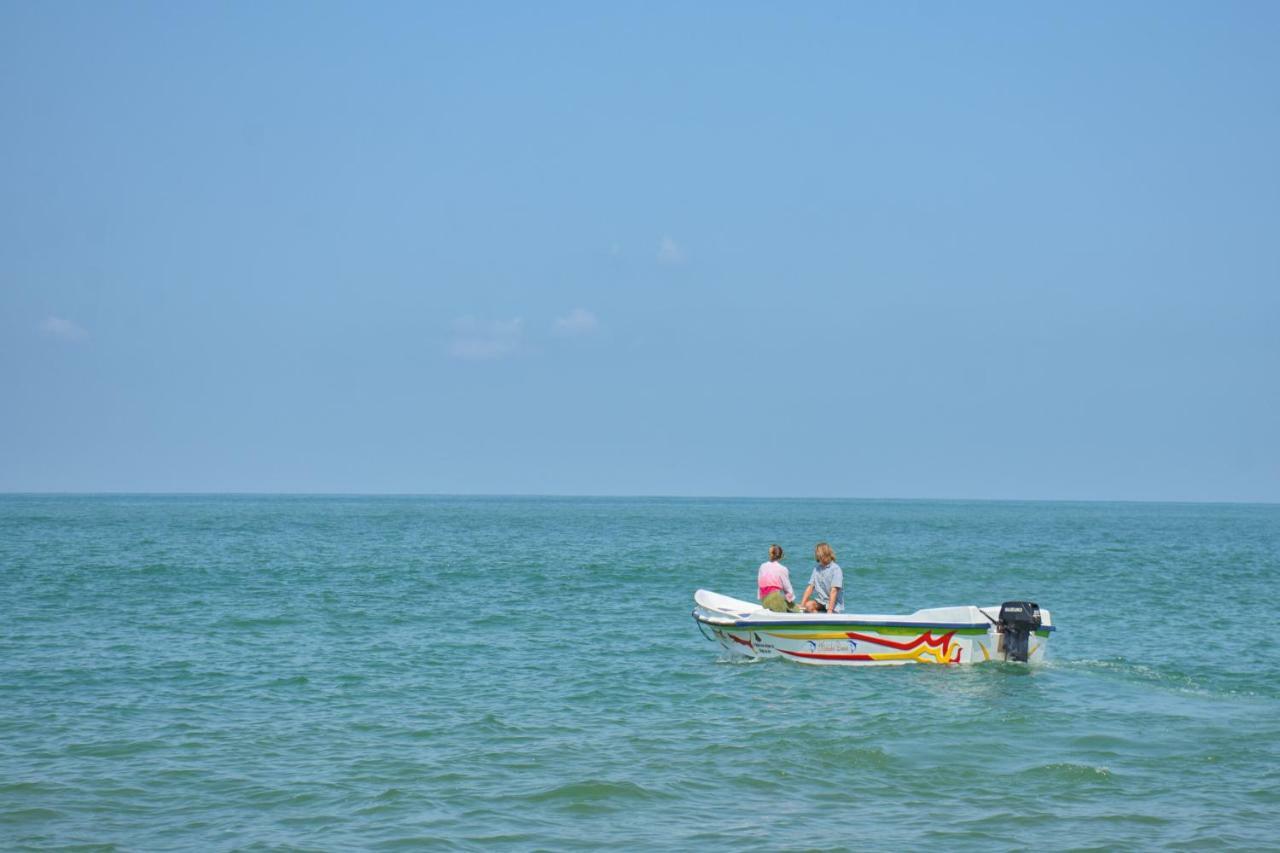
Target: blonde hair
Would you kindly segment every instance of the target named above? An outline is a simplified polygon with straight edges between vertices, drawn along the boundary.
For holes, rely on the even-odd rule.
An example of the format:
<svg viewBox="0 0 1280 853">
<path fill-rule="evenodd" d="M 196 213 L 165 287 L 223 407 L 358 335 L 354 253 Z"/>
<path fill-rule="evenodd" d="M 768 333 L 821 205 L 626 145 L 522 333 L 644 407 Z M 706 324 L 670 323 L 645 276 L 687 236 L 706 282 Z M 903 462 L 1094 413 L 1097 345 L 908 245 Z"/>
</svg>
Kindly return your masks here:
<svg viewBox="0 0 1280 853">
<path fill-rule="evenodd" d="M 783 555 L 783 549 L 777 544 L 771 544 L 769 548 L 769 557 L 771 561 L 776 561 L 782 559 Z"/>
<path fill-rule="evenodd" d="M 815 557 L 823 566 L 835 561 L 835 553 L 828 543 L 824 542 L 819 542 L 815 548 Z"/>
</svg>

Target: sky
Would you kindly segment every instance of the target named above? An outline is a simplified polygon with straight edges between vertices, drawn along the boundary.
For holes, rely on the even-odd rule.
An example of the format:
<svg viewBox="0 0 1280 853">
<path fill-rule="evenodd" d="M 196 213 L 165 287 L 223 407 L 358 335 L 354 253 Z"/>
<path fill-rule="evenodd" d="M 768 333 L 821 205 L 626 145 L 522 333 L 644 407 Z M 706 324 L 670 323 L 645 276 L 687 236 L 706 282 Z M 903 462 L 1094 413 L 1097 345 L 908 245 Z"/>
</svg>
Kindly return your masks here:
<svg viewBox="0 0 1280 853">
<path fill-rule="evenodd" d="M 1280 502 L 1280 23 L 1277 3 L 314 3 L 0 3 L 0 491 L 570 494 Z"/>
</svg>

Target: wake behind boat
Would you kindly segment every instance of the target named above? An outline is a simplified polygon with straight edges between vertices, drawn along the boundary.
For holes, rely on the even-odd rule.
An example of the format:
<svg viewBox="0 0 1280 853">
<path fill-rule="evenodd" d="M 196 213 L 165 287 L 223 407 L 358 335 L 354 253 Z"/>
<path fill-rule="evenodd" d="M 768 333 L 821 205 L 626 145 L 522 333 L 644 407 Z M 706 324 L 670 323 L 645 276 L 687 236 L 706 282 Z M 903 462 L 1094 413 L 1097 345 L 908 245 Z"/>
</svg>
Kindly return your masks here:
<svg viewBox="0 0 1280 853">
<path fill-rule="evenodd" d="M 1030 602 L 1007 602 L 996 607 L 960 606 L 919 610 L 909 615 L 786 613 L 771 611 L 756 604 L 700 589 L 695 594 L 693 616 L 702 632 L 732 654 L 754 658 L 781 657 L 804 663 L 828 665 L 890 665 L 910 663 L 967 664 L 993 660 L 1043 663 L 1050 634 L 1054 629 L 1050 612 Z"/>
</svg>

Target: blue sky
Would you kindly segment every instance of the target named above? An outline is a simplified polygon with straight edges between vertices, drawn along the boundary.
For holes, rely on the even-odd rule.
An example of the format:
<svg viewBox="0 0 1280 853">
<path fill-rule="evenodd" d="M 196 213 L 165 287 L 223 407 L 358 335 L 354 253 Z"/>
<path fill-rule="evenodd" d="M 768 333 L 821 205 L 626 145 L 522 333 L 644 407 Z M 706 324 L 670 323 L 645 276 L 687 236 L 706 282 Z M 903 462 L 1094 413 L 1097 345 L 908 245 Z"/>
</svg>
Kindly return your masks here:
<svg viewBox="0 0 1280 853">
<path fill-rule="evenodd" d="M 236 491 L 735 495 L 1280 501 L 1280 7 L 1270 3 L 982 4 L 169 4 L 3 3 L 0 15 L 0 491 Z"/>
</svg>

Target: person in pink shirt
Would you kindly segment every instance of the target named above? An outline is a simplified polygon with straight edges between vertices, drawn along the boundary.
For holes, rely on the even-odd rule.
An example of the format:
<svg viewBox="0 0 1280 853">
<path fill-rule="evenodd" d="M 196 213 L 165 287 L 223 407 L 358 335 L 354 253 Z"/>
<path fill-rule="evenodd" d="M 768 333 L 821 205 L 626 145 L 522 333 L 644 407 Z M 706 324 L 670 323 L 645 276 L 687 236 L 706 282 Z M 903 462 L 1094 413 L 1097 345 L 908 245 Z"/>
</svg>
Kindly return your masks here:
<svg viewBox="0 0 1280 853">
<path fill-rule="evenodd" d="M 779 562 L 783 556 L 783 550 L 777 543 L 769 547 L 769 560 L 760 566 L 758 574 L 758 595 L 764 608 L 775 612 L 796 612 L 795 597 L 787 567 Z"/>
</svg>

